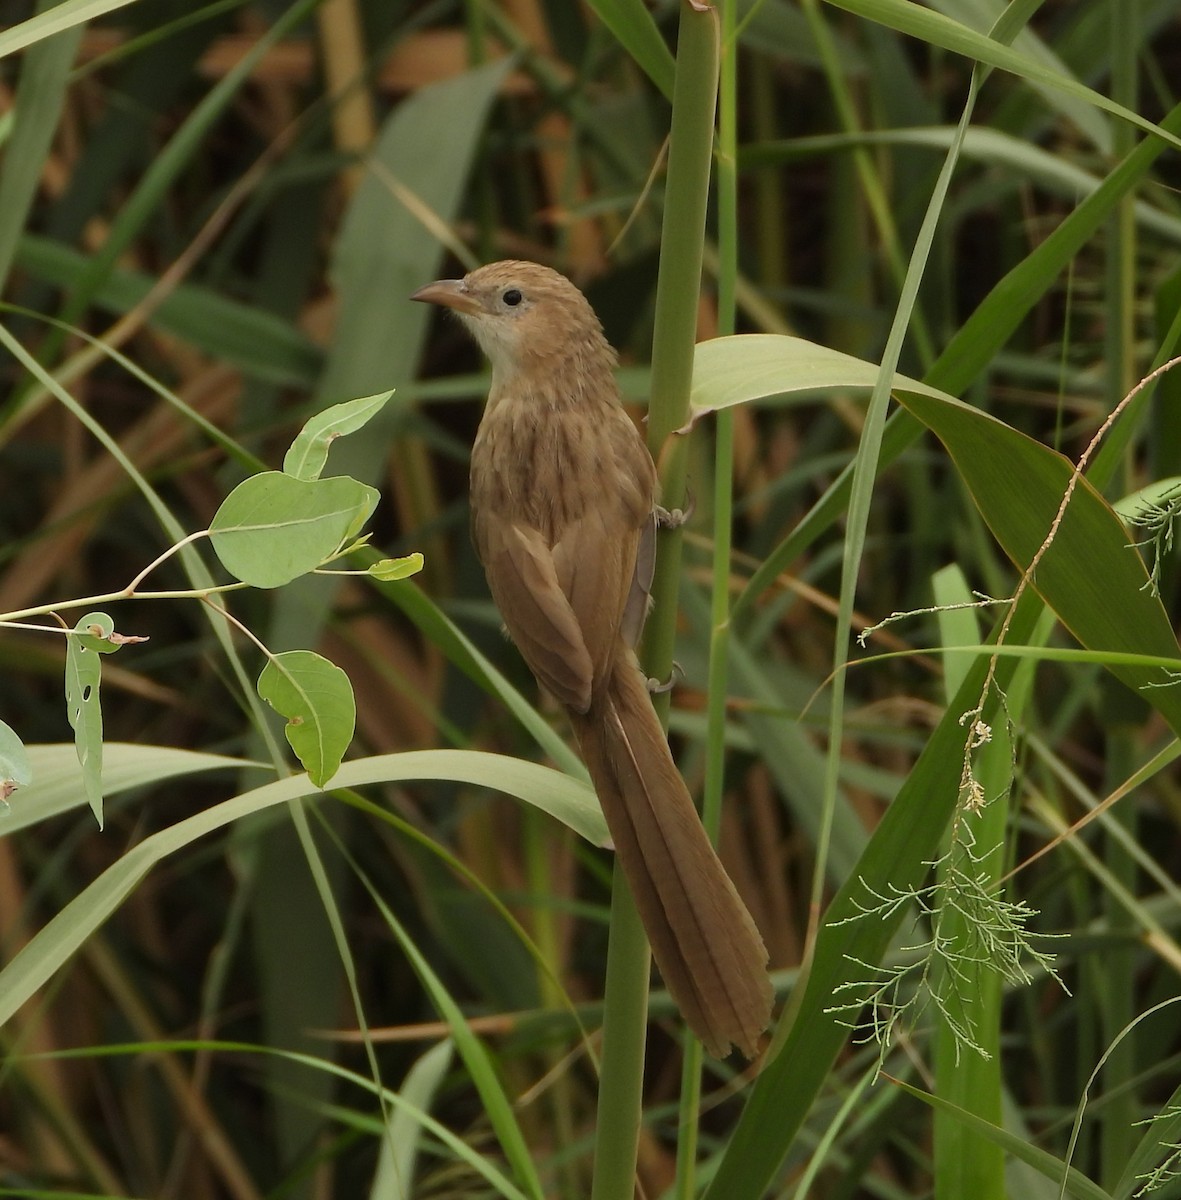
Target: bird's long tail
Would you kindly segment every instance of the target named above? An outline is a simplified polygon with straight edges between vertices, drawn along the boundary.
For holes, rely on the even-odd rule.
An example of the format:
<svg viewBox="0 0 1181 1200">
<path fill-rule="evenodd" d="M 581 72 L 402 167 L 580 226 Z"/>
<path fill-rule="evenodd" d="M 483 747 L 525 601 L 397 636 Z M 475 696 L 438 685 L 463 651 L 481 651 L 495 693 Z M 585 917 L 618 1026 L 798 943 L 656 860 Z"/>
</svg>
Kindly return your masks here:
<svg viewBox="0 0 1181 1200">
<path fill-rule="evenodd" d="M 773 992 L 766 971 L 768 955 L 756 927 L 710 843 L 686 787 L 677 769 L 642 675 L 630 653 L 620 653 L 611 680 L 586 714 L 570 713 L 576 735 L 664 981 L 690 1027 L 712 1055 L 723 1058 L 734 1044 L 748 1058 L 754 1058 L 760 1035 L 769 1023 Z"/>
</svg>

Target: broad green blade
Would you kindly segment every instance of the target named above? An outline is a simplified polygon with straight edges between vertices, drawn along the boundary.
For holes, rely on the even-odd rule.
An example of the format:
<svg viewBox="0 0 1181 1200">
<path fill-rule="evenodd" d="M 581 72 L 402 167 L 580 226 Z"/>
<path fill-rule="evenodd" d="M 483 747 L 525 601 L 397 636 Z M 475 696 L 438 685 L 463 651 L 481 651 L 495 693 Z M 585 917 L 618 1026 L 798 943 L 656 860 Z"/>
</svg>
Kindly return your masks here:
<svg viewBox="0 0 1181 1200">
<path fill-rule="evenodd" d="M 1181 652 L 1164 608 L 1149 586 L 1149 575 L 1118 516 L 1085 478 L 1078 478 L 1052 541 L 1039 560 L 1032 579 L 1033 586 L 1082 645 L 1091 650 L 1159 656 L 1181 660 Z M 1012 561 L 1024 572 L 1047 539 L 1075 471 L 1069 460 L 996 419 L 960 402 L 906 392 L 899 395 L 901 403 L 938 436 L 947 448 L 984 519 Z M 1176 731 L 1181 731 L 1181 696 L 1162 669 L 1112 662 L 1107 669 L 1154 706 Z"/>
</svg>

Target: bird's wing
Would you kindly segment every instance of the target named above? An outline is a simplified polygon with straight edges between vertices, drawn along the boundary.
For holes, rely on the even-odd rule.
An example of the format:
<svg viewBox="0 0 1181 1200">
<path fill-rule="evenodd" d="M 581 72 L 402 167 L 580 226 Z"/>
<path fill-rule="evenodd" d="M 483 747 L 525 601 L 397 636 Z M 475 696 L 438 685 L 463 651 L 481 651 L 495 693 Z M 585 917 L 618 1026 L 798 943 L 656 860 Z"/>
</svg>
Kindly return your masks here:
<svg viewBox="0 0 1181 1200">
<path fill-rule="evenodd" d="M 625 611 L 633 585 L 642 530 L 651 520 L 655 472 L 645 445 L 622 409 L 564 412 L 561 430 L 506 421 L 504 404 L 488 409 L 472 454 L 472 533 L 495 599 L 511 635 L 538 680 L 564 705 L 579 712 L 587 711 L 596 693 L 611 677 Z M 529 462 L 531 471 L 518 477 L 504 467 L 504 463 Z M 642 567 L 640 586 L 647 590 L 647 571 Z"/>
<path fill-rule="evenodd" d="M 606 496 L 595 505 L 587 507 L 578 518 L 565 524 L 552 550 L 556 577 L 577 621 L 591 664 L 595 688 L 609 676 L 618 648 L 619 637 L 631 588 L 640 533 L 622 513 L 613 510 Z"/>
<path fill-rule="evenodd" d="M 595 672 L 579 620 L 558 577 L 554 555 L 539 531 L 516 522 L 478 522 L 481 555 L 492 594 L 511 636 L 539 681 L 562 704 L 584 713 L 590 705 Z"/>
<path fill-rule="evenodd" d="M 636 649 L 648 614 L 651 601 L 651 590 L 655 571 L 657 520 L 654 511 L 641 527 L 634 569 L 621 621 L 621 633 L 627 645 Z"/>
</svg>

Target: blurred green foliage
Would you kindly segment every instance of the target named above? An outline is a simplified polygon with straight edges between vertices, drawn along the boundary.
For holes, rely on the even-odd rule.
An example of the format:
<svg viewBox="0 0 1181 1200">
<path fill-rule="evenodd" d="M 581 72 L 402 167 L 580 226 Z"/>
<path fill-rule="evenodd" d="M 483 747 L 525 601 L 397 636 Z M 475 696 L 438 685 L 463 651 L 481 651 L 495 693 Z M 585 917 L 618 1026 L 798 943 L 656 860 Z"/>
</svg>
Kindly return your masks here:
<svg viewBox="0 0 1181 1200">
<path fill-rule="evenodd" d="M 478 355 L 455 324 L 407 301 L 422 283 L 500 256 L 545 260 L 583 285 L 622 357 L 621 386 L 639 414 L 646 399 L 662 223 L 678 10 L 672 0 L 209 2 L 7 4 L 0 55 L 0 265 L 5 353 L 0 411 L 0 614 L 40 613 L 0 628 L 0 773 L 17 783 L 0 822 L 0 1193 L 25 1196 L 588 1196 L 611 861 L 581 769 L 500 627 L 467 537 L 466 458 L 485 384 Z M 737 192 L 709 212 L 698 340 L 718 332 L 718 292 L 736 297 L 739 334 L 788 334 L 873 364 L 898 342 L 898 372 L 926 384 L 886 421 L 880 458 L 861 449 L 867 382 L 805 390 L 725 344 L 710 378 L 732 396 L 733 494 L 716 505 L 713 417 L 700 419 L 684 453 L 696 511 L 685 538 L 671 734 L 692 790 L 708 775 L 709 565 L 716 519 L 731 519 L 733 616 L 725 701 L 723 855 L 767 938 L 788 1047 L 756 1084 L 734 1063 L 707 1066 L 696 1187 L 716 1197 L 1042 1197 L 1070 1195 L 1131 1197 L 1151 1172 L 1170 1196 L 1180 1044 L 1180 813 L 1173 694 L 1124 686 L 1167 682 L 1180 575 L 1164 552 L 1154 595 L 1106 503 L 1155 484 L 1157 537 L 1181 463 L 1181 373 L 1164 374 L 1128 404 L 1091 457 L 1084 511 L 1022 588 L 993 671 L 977 648 L 1008 609 L 932 611 L 934 604 L 1014 596 L 1072 470 L 1108 415 L 1146 374 L 1179 353 L 1181 32 L 1173 0 L 760 2 L 733 13 Z M 166 596 L 110 605 L 119 633 L 151 639 L 101 658 L 106 830 L 90 816 L 64 701 L 65 644 L 48 611 L 122 588 L 184 536 L 208 528 L 226 495 L 262 465 L 273 469 L 312 413 L 392 387 L 396 394 L 369 426 L 334 446 L 328 468 L 381 491 L 371 529 L 382 556 L 424 555 L 414 579 L 309 576 L 276 591 L 234 591 L 219 602 L 273 653 L 314 649 L 348 673 L 358 730 L 339 786 L 324 795 L 299 778 L 253 688 L 264 659 L 212 604 Z M 968 856 L 1058 970 L 996 975 L 965 951 L 959 983 L 923 966 L 955 891 L 945 881 Z M 647 1197 L 663 1195 L 675 1178 L 681 1048 L 675 1009 L 654 991 L 638 1178 Z M 203 591 L 223 576 L 200 540 L 152 572 L 151 591 Z M 818 887 L 827 907 L 808 987 L 798 987 L 817 855 L 828 829 Z M 841 1012 L 832 988 L 885 982 L 889 1007 Z M 852 494 L 869 502 L 856 572 L 842 577 Z M 965 839 L 964 762 L 994 809 Z M 959 153 L 929 241 L 919 235 L 947 155 Z M 987 64 L 962 148 L 955 137 L 975 61 Z M 967 1010 L 990 1068 L 948 1031 Z M 854 659 L 834 702 L 834 644 Z M 855 597 L 851 628 L 836 627 L 842 586 Z M 967 748 L 983 720 L 1001 749 Z"/>
</svg>

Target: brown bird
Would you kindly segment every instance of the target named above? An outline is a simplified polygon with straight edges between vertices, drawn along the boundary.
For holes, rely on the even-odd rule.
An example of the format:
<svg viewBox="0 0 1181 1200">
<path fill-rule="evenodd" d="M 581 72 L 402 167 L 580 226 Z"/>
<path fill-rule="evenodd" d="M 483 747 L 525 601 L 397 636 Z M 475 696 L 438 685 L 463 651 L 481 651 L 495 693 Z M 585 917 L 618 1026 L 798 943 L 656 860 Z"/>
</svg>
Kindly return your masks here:
<svg viewBox="0 0 1181 1200">
<path fill-rule="evenodd" d="M 556 697 L 568 714 L 663 978 L 690 1026 L 712 1055 L 723 1057 L 733 1044 L 751 1059 L 769 1022 L 772 996 L 763 941 L 712 847 L 675 765 L 633 648 L 646 615 L 656 530 L 656 471 L 644 441 L 622 406 L 613 371 L 617 359 L 592 308 L 577 287 L 557 272 L 535 263 L 505 260 L 420 288 L 412 298 L 454 309 L 492 363 L 491 390 L 470 458 L 473 540 L 506 627 L 540 684 Z"/>
</svg>

